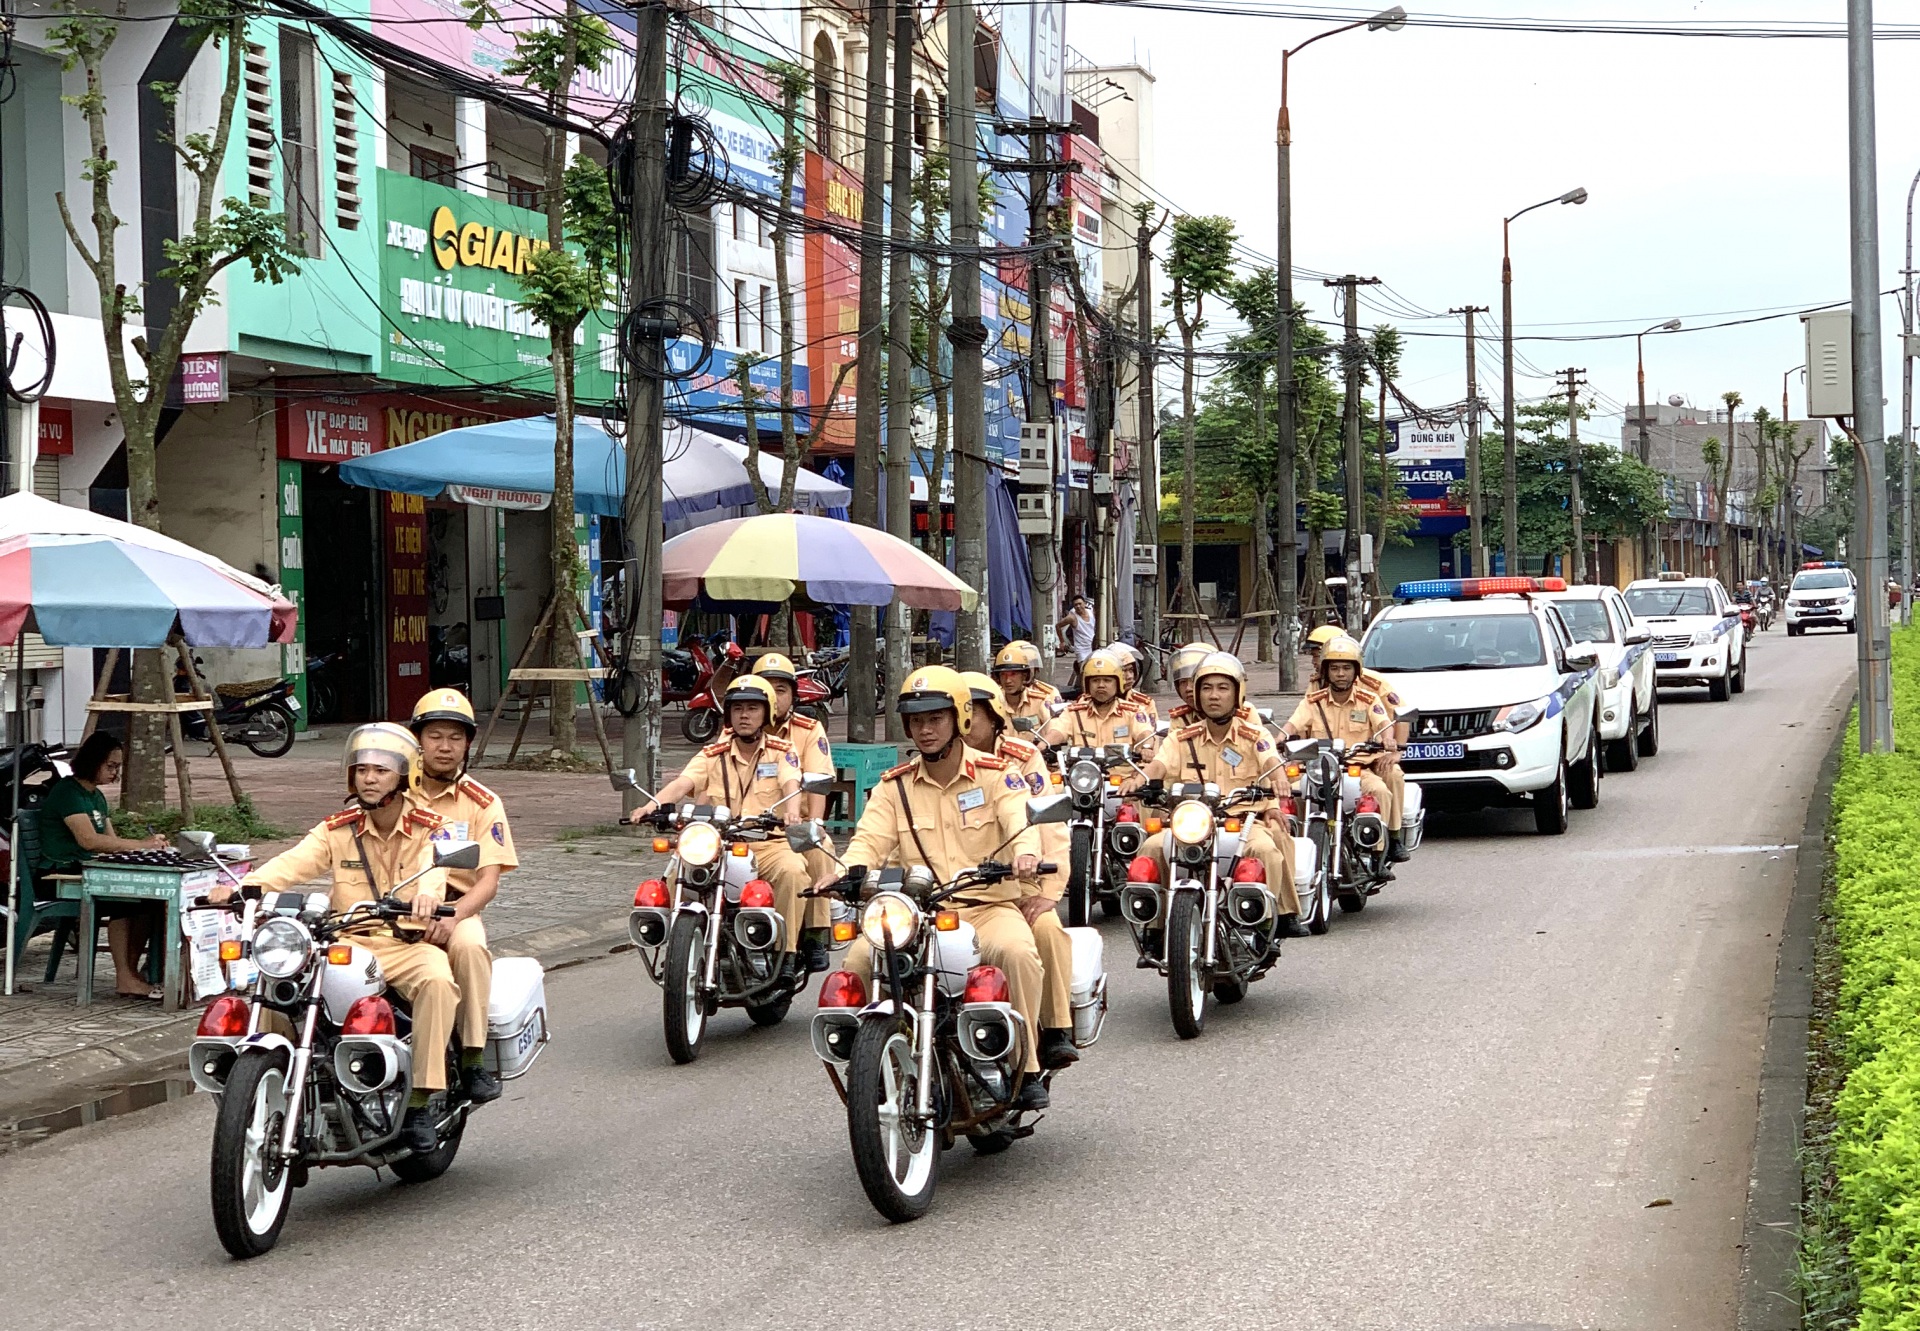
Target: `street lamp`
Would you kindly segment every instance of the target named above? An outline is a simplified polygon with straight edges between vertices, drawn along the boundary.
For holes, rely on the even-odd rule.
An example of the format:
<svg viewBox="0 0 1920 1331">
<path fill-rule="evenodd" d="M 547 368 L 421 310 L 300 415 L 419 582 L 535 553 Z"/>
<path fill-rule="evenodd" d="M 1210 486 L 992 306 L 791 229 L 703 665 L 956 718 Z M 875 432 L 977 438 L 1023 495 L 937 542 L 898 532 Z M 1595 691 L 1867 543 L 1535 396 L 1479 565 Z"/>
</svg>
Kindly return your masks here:
<svg viewBox="0 0 1920 1331">
<path fill-rule="evenodd" d="M 1552 204 L 1585 204 L 1589 195 L 1583 187 L 1526 207 L 1503 219 L 1502 311 L 1503 315 L 1503 392 L 1504 475 L 1503 536 L 1507 575 L 1513 575 L 1518 565 L 1518 533 L 1512 313 L 1512 279 L 1509 236 L 1511 222 L 1531 211 Z"/>
<path fill-rule="evenodd" d="M 1647 425 L 1643 339 L 1649 333 L 1678 331 L 1682 326 L 1682 320 L 1674 318 L 1636 334 L 1637 387 L 1638 393 L 1638 457 L 1643 465 L 1651 467 L 1650 439 Z M 1657 571 L 1658 545 L 1658 519 L 1657 515 L 1645 534 L 1643 544 L 1644 576 L 1650 576 Z"/>
<path fill-rule="evenodd" d="M 1297 544 L 1295 538 L 1296 487 L 1295 474 L 1297 448 L 1292 314 L 1290 168 L 1291 135 L 1288 100 L 1290 58 L 1319 40 L 1363 27 L 1370 31 L 1398 31 L 1407 24 L 1407 11 L 1398 5 L 1367 19 L 1328 29 L 1282 52 L 1281 94 L 1277 120 L 1277 193 L 1278 239 L 1276 270 L 1278 291 L 1277 376 L 1278 442 L 1276 465 L 1276 489 L 1279 529 L 1275 550 L 1274 583 L 1278 599 L 1279 689 L 1292 693 L 1298 686 L 1294 627 L 1297 616 Z"/>
</svg>

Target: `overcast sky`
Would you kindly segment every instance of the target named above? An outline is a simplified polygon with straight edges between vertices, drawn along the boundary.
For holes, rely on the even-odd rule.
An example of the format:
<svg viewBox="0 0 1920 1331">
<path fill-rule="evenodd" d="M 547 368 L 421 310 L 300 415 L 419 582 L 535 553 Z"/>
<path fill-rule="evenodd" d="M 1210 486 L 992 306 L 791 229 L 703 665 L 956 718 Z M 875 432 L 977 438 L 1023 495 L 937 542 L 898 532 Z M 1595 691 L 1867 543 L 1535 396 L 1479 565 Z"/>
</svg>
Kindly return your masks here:
<svg viewBox="0 0 1920 1331">
<path fill-rule="evenodd" d="M 1582 185 L 1587 204 L 1541 208 L 1513 224 L 1516 331 L 1523 336 L 1632 332 L 1676 316 L 1696 331 L 1646 338 L 1648 401 L 1678 393 L 1702 404 L 1731 389 L 1778 412 L 1783 372 L 1805 361 L 1802 327 L 1795 317 L 1713 330 L 1701 326 L 1849 297 L 1845 42 L 1838 40 L 1746 40 L 1452 31 L 1410 26 L 1396 33 L 1349 32 L 1316 45 L 1292 62 L 1295 267 L 1378 277 L 1434 319 L 1399 318 L 1363 303 L 1362 326 L 1390 320 L 1411 335 L 1401 386 L 1417 403 L 1457 401 L 1465 396 L 1461 322 L 1444 311 L 1467 304 L 1492 306 L 1479 356 L 1482 397 L 1498 400 L 1501 216 Z M 1231 215 L 1249 244 L 1270 257 L 1275 247 L 1274 134 L 1280 51 L 1329 26 L 1325 22 L 1153 12 L 1115 5 L 1070 4 L 1067 41 L 1094 62 L 1142 62 L 1156 75 L 1158 189 L 1188 212 Z M 1881 289 L 1900 284 L 1907 190 L 1920 162 L 1920 41 L 1877 43 Z M 1454 0 L 1429 13 L 1565 18 L 1844 21 L 1844 4 L 1809 0 Z M 1634 340 L 1521 343 L 1516 395 L 1523 401 L 1552 391 L 1545 373 L 1580 365 L 1598 395 L 1596 433 L 1618 440 L 1620 406 L 1635 397 Z M 1885 299 L 1887 430 L 1899 428 L 1898 306 Z M 1881 3 L 1875 17 L 1881 25 L 1920 23 L 1920 2 Z M 1296 281 L 1315 318 L 1333 318 L 1333 291 Z M 1797 374 L 1792 412 L 1805 410 Z"/>
</svg>

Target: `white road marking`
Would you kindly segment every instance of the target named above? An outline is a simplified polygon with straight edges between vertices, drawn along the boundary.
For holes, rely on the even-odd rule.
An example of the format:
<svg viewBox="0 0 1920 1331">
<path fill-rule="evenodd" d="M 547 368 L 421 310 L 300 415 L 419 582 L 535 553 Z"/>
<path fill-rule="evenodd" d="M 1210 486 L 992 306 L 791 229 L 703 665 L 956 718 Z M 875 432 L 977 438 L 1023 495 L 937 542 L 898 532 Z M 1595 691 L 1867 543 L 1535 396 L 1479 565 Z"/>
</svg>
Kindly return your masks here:
<svg viewBox="0 0 1920 1331">
<path fill-rule="evenodd" d="M 1628 859 L 1661 858 L 1708 855 L 1727 855 L 1776 854 L 1788 851 L 1797 851 L 1799 843 L 1779 843 L 1773 844 L 1694 846 L 1650 847 L 1622 847 L 1598 851 L 1583 851 L 1581 858 L 1624 858 Z"/>
</svg>

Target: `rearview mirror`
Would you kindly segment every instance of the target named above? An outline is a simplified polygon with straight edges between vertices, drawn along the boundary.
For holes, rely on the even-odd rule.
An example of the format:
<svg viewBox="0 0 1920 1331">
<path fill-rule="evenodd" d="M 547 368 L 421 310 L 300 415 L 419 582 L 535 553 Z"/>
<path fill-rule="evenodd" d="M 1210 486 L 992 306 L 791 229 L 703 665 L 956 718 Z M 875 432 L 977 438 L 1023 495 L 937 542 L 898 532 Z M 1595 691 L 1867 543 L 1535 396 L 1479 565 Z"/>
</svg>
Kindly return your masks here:
<svg viewBox="0 0 1920 1331">
<path fill-rule="evenodd" d="M 193 830 L 181 830 L 175 834 L 173 841 L 173 849 L 184 858 L 201 859 L 213 858 L 216 842 L 215 834 L 209 831 Z"/>
<path fill-rule="evenodd" d="M 1644 626 L 1636 626 L 1628 629 L 1622 641 L 1627 645 L 1637 645 L 1651 642 L 1653 635 L 1651 629 Z"/>
<path fill-rule="evenodd" d="M 1030 826 L 1067 822 L 1072 816 L 1072 798 L 1064 793 L 1030 799 L 1027 803 L 1027 818 Z"/>
<path fill-rule="evenodd" d="M 785 831 L 786 840 L 790 848 L 797 853 L 801 853 L 818 848 L 825 843 L 825 829 L 819 820 L 805 820 L 788 825 Z"/>
<path fill-rule="evenodd" d="M 433 864 L 435 868 L 466 870 L 470 871 L 478 868 L 480 863 L 480 845 L 473 841 L 434 841 L 433 846 Z"/>
<path fill-rule="evenodd" d="M 800 783 L 803 793 L 810 795 L 825 795 L 831 793 L 837 783 L 837 776 L 825 773 L 810 773 L 803 776 Z"/>
<path fill-rule="evenodd" d="M 1256 715 L 1263 724 L 1270 726 L 1273 724 L 1274 716 L 1273 708 L 1263 707 L 1256 709 Z"/>
<path fill-rule="evenodd" d="M 610 773 L 610 785 L 615 791 L 637 790 L 641 789 L 637 779 L 637 771 L 632 768 L 618 770 Z"/>
<path fill-rule="evenodd" d="M 1036 717 L 1025 716 L 1018 716 L 1013 719 L 1013 727 L 1017 732 L 1030 733 L 1039 730 L 1039 723 Z"/>
<path fill-rule="evenodd" d="M 1577 644 L 1565 649 L 1564 658 L 1570 666 L 1589 668 L 1598 665 L 1599 655 L 1598 648 L 1590 644 Z"/>
</svg>

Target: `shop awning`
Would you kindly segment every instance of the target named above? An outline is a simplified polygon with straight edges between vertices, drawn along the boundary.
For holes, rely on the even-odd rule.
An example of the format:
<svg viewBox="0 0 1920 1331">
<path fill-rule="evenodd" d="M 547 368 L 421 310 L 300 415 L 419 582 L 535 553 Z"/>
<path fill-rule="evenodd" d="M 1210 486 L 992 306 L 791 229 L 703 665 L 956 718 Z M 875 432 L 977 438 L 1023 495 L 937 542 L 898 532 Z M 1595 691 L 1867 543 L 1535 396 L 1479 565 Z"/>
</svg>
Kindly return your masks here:
<svg viewBox="0 0 1920 1331">
<path fill-rule="evenodd" d="M 552 502 L 555 425 L 553 416 L 534 416 L 465 427 L 339 464 L 341 478 L 352 485 L 503 508 L 544 509 Z M 754 502 L 744 460 L 745 446 L 679 423 L 668 424 L 663 473 L 663 518 L 671 522 Z M 616 517 L 622 512 L 626 472 L 623 446 L 595 421 L 580 418 L 574 426 L 574 506 L 577 512 Z M 804 512 L 846 505 L 852 497 L 849 490 L 802 469 L 795 487 L 795 507 Z M 777 496 L 781 473 L 780 457 L 763 452 L 759 463 L 763 480 Z"/>
</svg>

